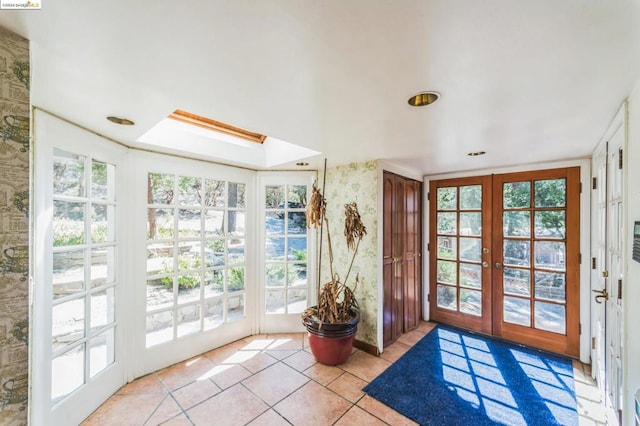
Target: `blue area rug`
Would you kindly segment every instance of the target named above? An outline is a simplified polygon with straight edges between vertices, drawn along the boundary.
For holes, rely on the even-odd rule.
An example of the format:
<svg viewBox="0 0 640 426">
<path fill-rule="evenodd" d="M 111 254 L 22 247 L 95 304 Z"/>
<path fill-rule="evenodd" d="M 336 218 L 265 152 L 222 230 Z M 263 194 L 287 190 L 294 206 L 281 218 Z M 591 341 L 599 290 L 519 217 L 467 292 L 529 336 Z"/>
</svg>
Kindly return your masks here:
<svg viewBox="0 0 640 426">
<path fill-rule="evenodd" d="M 445 326 L 438 325 L 396 362 L 364 388 L 364 392 L 422 425 L 462 425 L 467 426 L 490 425 L 578 425 L 572 363 L 570 359 Z"/>
</svg>

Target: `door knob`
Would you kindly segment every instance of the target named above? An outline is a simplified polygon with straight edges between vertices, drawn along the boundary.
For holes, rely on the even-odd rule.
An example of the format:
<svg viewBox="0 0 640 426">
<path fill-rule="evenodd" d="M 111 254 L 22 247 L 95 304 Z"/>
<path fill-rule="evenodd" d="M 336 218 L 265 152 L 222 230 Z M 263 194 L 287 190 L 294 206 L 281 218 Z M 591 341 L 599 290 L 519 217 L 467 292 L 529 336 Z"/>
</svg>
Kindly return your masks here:
<svg viewBox="0 0 640 426">
<path fill-rule="evenodd" d="M 602 277 L 607 278 L 609 274 L 609 272 L 607 271 L 602 271 Z"/>
<path fill-rule="evenodd" d="M 497 262 L 495 264 L 495 268 L 500 269 L 501 269 L 503 265 L 501 263 Z"/>
<path fill-rule="evenodd" d="M 607 293 L 606 289 L 601 289 L 603 290 L 594 290 L 592 291 L 598 295 L 596 297 L 595 295 L 595 300 L 598 304 L 602 303 L 600 299 L 604 298 L 605 301 L 608 300 L 609 296 L 608 291 Z"/>
<path fill-rule="evenodd" d="M 483 267 L 485 268 L 489 267 L 489 263 L 485 261 L 483 261 L 482 264 Z"/>
</svg>

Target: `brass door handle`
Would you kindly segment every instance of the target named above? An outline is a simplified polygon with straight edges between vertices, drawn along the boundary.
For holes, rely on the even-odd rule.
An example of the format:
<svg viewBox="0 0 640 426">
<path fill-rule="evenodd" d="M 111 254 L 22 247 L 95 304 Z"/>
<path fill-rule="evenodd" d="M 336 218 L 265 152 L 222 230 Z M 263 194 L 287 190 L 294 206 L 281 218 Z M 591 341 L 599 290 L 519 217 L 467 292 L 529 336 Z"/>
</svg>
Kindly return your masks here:
<svg viewBox="0 0 640 426">
<path fill-rule="evenodd" d="M 598 304 L 602 303 L 600 299 L 604 298 L 605 301 L 608 300 L 609 296 L 608 291 L 607 293 L 606 289 L 601 289 L 603 290 L 591 290 L 595 293 L 599 295 L 595 296 L 595 300 Z"/>
<path fill-rule="evenodd" d="M 495 264 L 495 268 L 500 269 L 504 266 L 501 263 L 497 262 Z"/>
</svg>

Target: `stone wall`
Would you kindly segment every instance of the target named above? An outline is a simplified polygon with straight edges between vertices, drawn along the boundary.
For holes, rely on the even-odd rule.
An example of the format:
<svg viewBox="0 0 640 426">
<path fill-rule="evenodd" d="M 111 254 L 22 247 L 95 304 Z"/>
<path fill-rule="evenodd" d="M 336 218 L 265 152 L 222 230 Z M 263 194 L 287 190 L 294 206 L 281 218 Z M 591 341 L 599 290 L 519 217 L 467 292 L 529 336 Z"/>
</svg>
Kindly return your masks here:
<svg viewBox="0 0 640 426">
<path fill-rule="evenodd" d="M 28 248 L 29 180 L 29 133 L 30 119 L 29 88 L 30 66 L 28 41 L 0 28 L 0 425 L 27 425 L 28 373 L 28 286 L 29 254 Z"/>
</svg>

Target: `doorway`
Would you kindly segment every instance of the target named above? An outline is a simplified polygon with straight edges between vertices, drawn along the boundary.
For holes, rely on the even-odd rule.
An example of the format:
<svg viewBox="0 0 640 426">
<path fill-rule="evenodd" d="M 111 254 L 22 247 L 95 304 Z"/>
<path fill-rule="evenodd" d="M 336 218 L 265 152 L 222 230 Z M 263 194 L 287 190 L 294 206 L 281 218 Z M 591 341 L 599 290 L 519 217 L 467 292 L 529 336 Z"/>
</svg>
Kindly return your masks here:
<svg viewBox="0 0 640 426">
<path fill-rule="evenodd" d="M 429 194 L 430 216 L 430 313 L 433 320 L 559 353 L 577 357 L 579 353 L 579 217 L 580 167 L 554 169 L 432 181 Z"/>
</svg>

